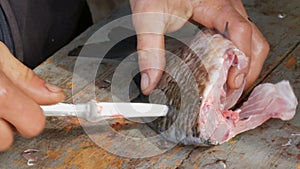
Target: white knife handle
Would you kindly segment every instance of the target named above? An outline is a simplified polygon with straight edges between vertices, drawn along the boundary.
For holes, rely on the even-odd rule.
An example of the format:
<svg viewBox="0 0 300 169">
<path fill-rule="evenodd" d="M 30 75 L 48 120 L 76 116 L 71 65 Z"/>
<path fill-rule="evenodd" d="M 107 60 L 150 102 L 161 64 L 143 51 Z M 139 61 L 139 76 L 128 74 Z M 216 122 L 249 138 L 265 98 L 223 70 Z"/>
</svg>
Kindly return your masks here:
<svg viewBox="0 0 300 169">
<path fill-rule="evenodd" d="M 44 112 L 44 116 L 73 116 L 77 117 L 82 118 L 90 122 L 97 122 L 106 119 L 119 118 L 123 117 L 127 118 L 146 117 L 154 117 L 165 116 L 168 111 L 168 107 L 164 105 L 153 104 L 143 103 L 118 103 L 102 102 L 98 103 L 94 100 L 84 104 L 70 104 L 60 103 L 55 105 L 45 106 L 41 106 Z"/>
<path fill-rule="evenodd" d="M 89 110 L 87 104 L 80 104 L 76 105 L 72 104 L 58 103 L 58 104 L 46 106 L 41 106 L 42 110 L 44 111 L 44 115 L 47 116 L 75 116 L 82 117 L 85 112 Z"/>
<path fill-rule="evenodd" d="M 72 116 L 82 118 L 88 121 L 93 122 L 103 120 L 98 114 L 98 109 L 96 103 L 96 101 L 90 101 L 90 102 L 82 104 L 75 104 L 77 105 L 72 104 L 60 103 L 53 105 L 45 106 L 41 106 L 42 110 L 43 109 L 45 117 L 46 116 Z"/>
</svg>

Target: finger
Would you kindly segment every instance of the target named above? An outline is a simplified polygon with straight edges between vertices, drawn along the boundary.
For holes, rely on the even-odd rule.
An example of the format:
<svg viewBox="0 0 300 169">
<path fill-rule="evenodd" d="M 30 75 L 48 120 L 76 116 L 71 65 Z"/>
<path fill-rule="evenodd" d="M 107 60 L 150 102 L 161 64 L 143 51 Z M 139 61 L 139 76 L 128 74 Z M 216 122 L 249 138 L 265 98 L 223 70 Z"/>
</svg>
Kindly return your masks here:
<svg viewBox="0 0 300 169">
<path fill-rule="evenodd" d="M 23 76 L 25 78 L 21 81 L 17 81 L 13 79 L 15 85 L 19 87 L 25 94 L 31 98 L 37 103 L 41 105 L 54 104 L 60 102 L 64 100 L 66 96 L 63 90 L 59 87 L 55 85 L 47 83 L 42 79 L 35 74 L 32 70 L 28 69 L 29 70 L 25 73 L 27 74 Z"/>
<path fill-rule="evenodd" d="M 0 119 L 0 144 L 1 142 L 0 147 L 0 151 L 3 151 L 8 150 L 11 146 L 13 142 L 13 132 L 9 123 L 8 123 L 4 120 L 1 118 Z"/>
<path fill-rule="evenodd" d="M 241 0 L 231 0 L 231 3 L 238 12 L 243 16 L 247 18 L 248 18 L 248 15 Z"/>
<path fill-rule="evenodd" d="M 141 81 L 141 88 L 144 95 L 149 95 L 156 86 L 162 75 L 165 65 L 164 40 L 165 25 L 164 22 L 165 15 L 162 13 L 139 13 L 133 15 L 133 23 L 134 23 L 137 35 L 137 45 L 139 62 L 139 66 L 141 73 L 142 78 Z M 151 9 L 144 6 L 143 7 L 139 6 L 136 11 L 141 12 L 138 10 L 146 11 Z M 137 4 L 141 5 L 142 3 Z"/>
<path fill-rule="evenodd" d="M 194 14 L 192 19 L 204 25 L 204 26 L 217 29 L 220 32 L 224 33 L 225 27 L 228 21 L 228 37 L 240 50 L 244 52 L 246 56 L 251 57 L 251 49 L 252 33 L 252 29 L 251 24 L 234 9 L 230 4 L 220 3 L 218 8 L 216 10 L 215 5 L 209 3 L 211 1 L 204 1 L 208 4 L 203 4 L 195 8 Z M 229 87 L 234 89 L 238 88 L 242 85 L 244 80 L 243 77 L 247 77 L 246 76 L 249 70 L 249 65 L 245 68 L 240 70 L 235 67 L 230 68 L 227 83 Z M 221 1 L 224 2 L 226 1 Z"/>
<path fill-rule="evenodd" d="M 130 3 L 133 14 L 133 23 L 135 27 L 137 34 L 137 45 L 139 57 L 139 64 L 141 72 L 142 77 L 141 82 L 141 87 L 142 91 L 145 95 L 149 95 L 150 93 L 155 87 L 160 79 L 162 74 L 165 67 L 164 35 L 166 32 L 170 32 L 175 31 L 182 27 L 187 20 L 192 14 L 192 7 L 190 3 L 185 1 L 164 1 L 156 0 L 152 1 L 144 0 L 131 0 Z"/>
<path fill-rule="evenodd" d="M 164 44 L 164 39 L 163 35 L 151 34 L 141 34 L 137 36 L 138 40 L 138 44 L 139 64 L 142 78 L 141 81 L 141 87 L 142 91 L 145 95 L 149 95 L 154 88 L 155 88 L 161 77 L 166 63 L 165 59 Z"/>
<path fill-rule="evenodd" d="M 172 0 L 167 0 L 163 1 L 159 0 L 151 0 L 153 1 L 145 0 L 130 0 L 130 4 L 133 15 L 133 21 L 137 32 L 144 31 L 142 32 L 148 31 L 158 33 L 167 33 L 176 31 L 182 27 L 192 15 L 192 6 L 189 1 L 179 0 L 176 1 Z"/>
<path fill-rule="evenodd" d="M 54 85 L 48 84 L 46 84 L 44 80 L 37 76 L 32 70 L 28 68 L 15 58 L 9 51 L 6 46 L 2 43 L 0 43 L 0 48 L 3 55 L 3 56 L 0 57 L 0 62 L 1 66 L 0 68 L 12 82 L 15 85 L 23 92 L 32 99 L 39 104 L 53 104 L 62 101 L 65 97 L 65 95 L 62 89 Z"/>
<path fill-rule="evenodd" d="M 220 1 L 218 5 L 214 4 L 209 1 L 204 1 L 203 4 L 198 6 L 194 8 L 194 13 L 192 19 L 199 23 L 200 23 L 207 27 L 216 29 L 223 34 L 227 21 L 228 23 L 228 35 L 230 40 L 241 50 L 248 56 L 252 55 L 251 54 L 251 44 L 248 43 L 251 42 L 252 30 L 250 23 L 233 8 L 230 3 L 226 2 Z"/>
<path fill-rule="evenodd" d="M 264 62 L 266 59 L 269 53 L 270 49 L 269 43 L 267 41 L 255 25 L 253 23 L 253 29 L 252 42 L 251 61 L 249 71 L 247 77 L 247 82 L 245 87 L 246 89 L 251 86 L 258 77 L 262 69 Z"/>
<path fill-rule="evenodd" d="M 232 0 L 232 3 L 238 12 L 242 15 L 249 20 L 252 28 L 252 44 L 251 55 L 252 59 L 247 77 L 247 82 L 245 88 L 249 88 L 258 77 L 262 69 L 264 61 L 265 61 L 269 53 L 270 47 L 267 41 L 259 30 L 254 23 L 250 20 L 242 2 L 243 1 L 237 0 Z"/>
<path fill-rule="evenodd" d="M 39 105 L 36 104 L 32 99 L 28 97 L 20 90 L 8 79 L 4 73 L 0 71 L 0 101 L 1 99 L 0 106 L 1 108 L 0 117 L 4 119 L 8 122 L 13 125 L 20 134 L 25 137 L 32 137 L 38 135 L 43 129 L 45 125 L 45 118 Z"/>
</svg>

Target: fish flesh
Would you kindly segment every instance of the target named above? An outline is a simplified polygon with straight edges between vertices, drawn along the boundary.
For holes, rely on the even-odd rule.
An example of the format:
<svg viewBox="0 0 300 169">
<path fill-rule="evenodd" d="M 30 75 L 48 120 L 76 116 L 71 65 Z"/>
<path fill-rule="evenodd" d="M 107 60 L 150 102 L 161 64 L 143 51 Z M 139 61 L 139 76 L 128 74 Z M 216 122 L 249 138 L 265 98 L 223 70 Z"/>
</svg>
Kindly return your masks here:
<svg viewBox="0 0 300 169">
<path fill-rule="evenodd" d="M 243 93 L 244 86 L 231 92 L 227 90 L 226 83 L 228 71 L 231 66 L 235 66 L 239 69 L 245 68 L 249 61 L 242 51 L 236 48 L 232 42 L 214 31 L 209 29 L 205 29 L 200 31 L 188 45 L 181 45 L 171 52 L 166 54 L 167 61 L 167 65 L 164 73 L 154 92 L 149 96 L 150 102 L 169 105 L 169 111 L 167 116 L 158 118 L 152 121 L 146 120 L 148 125 L 168 140 L 177 143 L 179 142 L 185 145 L 196 145 L 200 146 L 215 145 L 224 143 L 238 134 L 257 127 L 266 121 L 271 118 L 279 118 L 283 120 L 291 120 L 295 114 L 298 102 L 293 90 L 288 81 L 282 81 L 276 84 L 265 83 L 256 87 L 251 94 L 246 102 L 239 108 L 232 110 L 231 109 L 237 102 Z"/>
</svg>

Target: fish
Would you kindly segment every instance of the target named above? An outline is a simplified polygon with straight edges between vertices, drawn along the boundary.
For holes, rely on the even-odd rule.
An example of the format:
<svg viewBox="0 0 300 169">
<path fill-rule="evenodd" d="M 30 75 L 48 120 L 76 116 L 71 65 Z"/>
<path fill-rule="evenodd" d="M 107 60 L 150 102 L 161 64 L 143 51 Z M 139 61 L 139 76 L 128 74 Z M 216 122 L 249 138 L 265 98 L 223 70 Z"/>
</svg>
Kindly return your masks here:
<svg viewBox="0 0 300 169">
<path fill-rule="evenodd" d="M 289 120 L 294 117 L 298 103 L 297 99 L 289 82 L 284 80 L 276 84 L 267 83 L 261 84 L 254 88 L 247 101 L 244 102 L 241 107 L 233 109 L 243 93 L 245 82 L 240 88 L 233 91 L 227 88 L 226 82 L 229 69 L 233 66 L 239 69 L 245 68 L 249 62 L 249 58 L 241 51 L 229 40 L 222 35 L 211 29 L 201 29 L 187 45 L 181 44 L 172 51 L 166 53 L 167 64 L 164 72 L 154 91 L 150 94 L 149 98 L 150 102 L 160 104 L 165 104 L 169 106 L 169 110 L 166 116 L 153 119 L 144 119 L 151 128 L 157 132 L 168 141 L 185 145 L 208 146 L 221 144 L 228 141 L 240 133 L 256 128 L 271 118 L 278 118 L 282 120 Z"/>
</svg>

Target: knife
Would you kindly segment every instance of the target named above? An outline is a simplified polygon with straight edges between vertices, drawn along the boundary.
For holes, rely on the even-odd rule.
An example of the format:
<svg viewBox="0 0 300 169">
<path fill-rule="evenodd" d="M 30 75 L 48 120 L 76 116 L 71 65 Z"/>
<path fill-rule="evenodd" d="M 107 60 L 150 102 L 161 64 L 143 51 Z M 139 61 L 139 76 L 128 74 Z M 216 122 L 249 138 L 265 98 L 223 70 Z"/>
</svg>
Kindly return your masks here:
<svg viewBox="0 0 300 169">
<path fill-rule="evenodd" d="M 164 105 L 145 103 L 135 103 L 113 102 L 97 102 L 93 100 L 86 103 L 78 104 L 72 104 L 60 103 L 53 105 L 45 106 L 41 106 L 45 116 L 71 116 L 78 117 L 90 122 L 98 122 L 102 120 L 118 118 L 125 118 L 148 117 L 157 117 L 166 116 L 168 110 L 168 106 Z"/>
</svg>

